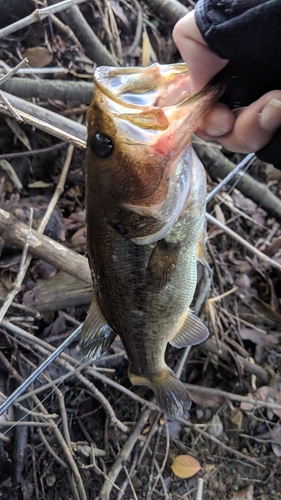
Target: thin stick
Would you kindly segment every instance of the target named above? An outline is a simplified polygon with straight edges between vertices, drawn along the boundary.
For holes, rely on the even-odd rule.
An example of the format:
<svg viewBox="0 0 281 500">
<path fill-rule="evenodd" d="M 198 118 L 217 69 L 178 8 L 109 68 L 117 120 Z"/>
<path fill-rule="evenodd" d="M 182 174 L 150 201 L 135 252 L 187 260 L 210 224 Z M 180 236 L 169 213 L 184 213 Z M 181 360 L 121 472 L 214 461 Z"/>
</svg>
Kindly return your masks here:
<svg viewBox="0 0 281 500">
<path fill-rule="evenodd" d="M 196 500 L 203 500 L 203 496 L 204 480 L 201 478 L 199 478 L 198 481 L 198 486 Z"/>
<path fill-rule="evenodd" d="M 79 148 L 84 149 L 86 148 L 86 142 L 64 131 L 37 118 L 35 118 L 28 114 L 15 108 L 13 108 L 14 111 L 26 124 L 34 126 L 39 129 L 62 140 L 70 143 Z M 9 116 L 15 117 L 13 113 L 4 105 L 0 102 L 0 108 L 1 112 Z"/>
<path fill-rule="evenodd" d="M 33 209 L 31 208 L 30 210 L 29 227 L 25 244 L 21 257 L 20 268 L 12 288 L 9 292 L 0 310 L 0 323 L 1 323 L 6 313 L 14 299 L 21 287 L 22 282 L 25 276 L 27 268 L 28 268 L 30 261 L 27 254 L 29 243 L 33 218 Z"/>
<path fill-rule="evenodd" d="M 101 500 L 109 500 L 112 488 L 112 484 L 117 478 L 124 464 L 128 458 L 146 423 L 150 413 L 150 409 L 146 409 L 141 415 L 123 448 L 119 454 L 116 461 L 111 469 L 108 474 L 108 479 L 104 483 L 100 492 L 100 496 Z"/>
<path fill-rule="evenodd" d="M 13 75 L 17 73 L 19 69 L 23 66 L 28 63 L 28 59 L 26 58 L 24 58 L 20 63 L 13 68 L 7 73 L 2 77 L 0 79 L 0 86 L 13 76 Z"/>
<path fill-rule="evenodd" d="M 223 187 L 227 184 L 228 184 L 231 179 L 240 172 L 241 169 L 247 165 L 248 168 L 251 165 L 255 159 L 255 153 L 250 153 L 239 163 L 237 165 L 211 192 L 207 195 L 206 201 L 207 203 L 213 199 L 218 192 L 220 192 Z M 242 174 L 238 174 L 242 176 L 243 176 L 243 172 Z"/>
<path fill-rule="evenodd" d="M 0 39 L 5 37 L 15 32 L 36 22 L 41 21 L 50 15 L 59 12 L 68 8 L 72 6 L 72 5 L 76 5 L 81 3 L 86 0 L 65 0 L 58 3 L 41 9 L 37 9 L 31 14 L 5 27 L 0 30 Z"/>
<path fill-rule="evenodd" d="M 239 235 L 210 214 L 206 213 L 207 220 L 223 231 L 231 237 L 237 241 L 251 252 L 269 265 L 281 271 L 281 265 L 277 262 L 272 259 L 256 248 Z"/>
<path fill-rule="evenodd" d="M 0 405 L 0 415 L 2 415 L 16 400 L 42 373 L 72 342 L 74 340 L 80 335 L 83 326 L 79 326 L 48 358 L 24 381 L 22 383 L 5 401 L 5 402 Z"/>
</svg>

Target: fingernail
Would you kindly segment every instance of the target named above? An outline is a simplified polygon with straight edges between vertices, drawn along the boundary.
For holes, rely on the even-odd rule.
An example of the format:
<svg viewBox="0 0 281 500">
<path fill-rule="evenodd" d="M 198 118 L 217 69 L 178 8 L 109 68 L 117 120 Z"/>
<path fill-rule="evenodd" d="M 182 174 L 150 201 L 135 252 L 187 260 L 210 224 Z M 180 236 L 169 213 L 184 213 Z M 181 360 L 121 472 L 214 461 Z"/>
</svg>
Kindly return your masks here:
<svg viewBox="0 0 281 500">
<path fill-rule="evenodd" d="M 209 124 L 208 126 L 204 127 L 204 133 L 211 137 L 218 137 L 222 136 L 231 131 L 231 127 L 219 126 L 217 126 Z"/>
<path fill-rule="evenodd" d="M 263 129 L 264 129 L 270 132 L 275 132 L 281 125 L 281 101 L 277 99 L 271 99 L 267 104 L 261 112 L 260 115 L 260 123 Z"/>
</svg>

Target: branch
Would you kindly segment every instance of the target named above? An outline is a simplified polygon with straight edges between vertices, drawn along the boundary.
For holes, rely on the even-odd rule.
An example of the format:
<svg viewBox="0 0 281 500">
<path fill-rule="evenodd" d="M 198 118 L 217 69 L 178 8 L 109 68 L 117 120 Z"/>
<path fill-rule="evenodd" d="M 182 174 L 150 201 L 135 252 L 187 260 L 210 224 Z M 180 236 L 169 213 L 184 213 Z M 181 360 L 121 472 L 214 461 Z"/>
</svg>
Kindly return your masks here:
<svg viewBox="0 0 281 500">
<path fill-rule="evenodd" d="M 29 250 L 34 256 L 42 259 L 52 264 L 56 267 L 85 282 L 91 285 L 92 281 L 87 259 L 71 250 L 65 247 L 61 244 L 46 236 L 40 234 L 35 230 L 31 228 L 29 239 Z M 21 222 L 14 216 L 0 208 L 0 231 L 1 237 L 11 242 L 20 248 L 23 248 L 25 244 L 29 230 L 28 226 Z"/>
</svg>

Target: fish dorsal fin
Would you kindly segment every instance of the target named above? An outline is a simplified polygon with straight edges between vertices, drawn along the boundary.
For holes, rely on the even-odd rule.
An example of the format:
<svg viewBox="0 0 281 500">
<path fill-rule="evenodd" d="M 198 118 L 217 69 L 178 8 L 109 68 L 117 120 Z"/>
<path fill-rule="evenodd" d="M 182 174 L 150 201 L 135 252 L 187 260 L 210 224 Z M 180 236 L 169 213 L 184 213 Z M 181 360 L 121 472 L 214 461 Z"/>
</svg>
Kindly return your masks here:
<svg viewBox="0 0 281 500">
<path fill-rule="evenodd" d="M 88 314 L 83 325 L 80 340 L 80 347 L 84 356 L 87 358 L 98 359 L 107 351 L 117 335 L 115 333 L 106 321 L 102 313 L 95 296 L 89 308 Z"/>
<path fill-rule="evenodd" d="M 183 324 L 180 329 L 176 334 L 176 335 L 169 340 L 170 344 L 177 348 L 181 348 L 198 344 L 206 340 L 209 335 L 209 330 L 199 318 L 189 309 Z"/>
<path fill-rule="evenodd" d="M 146 280 L 149 288 L 155 291 L 159 291 L 169 282 L 175 271 L 178 257 L 179 244 L 168 243 L 163 239 L 158 242 L 155 248 L 152 253 L 148 263 L 146 275 Z"/>
</svg>

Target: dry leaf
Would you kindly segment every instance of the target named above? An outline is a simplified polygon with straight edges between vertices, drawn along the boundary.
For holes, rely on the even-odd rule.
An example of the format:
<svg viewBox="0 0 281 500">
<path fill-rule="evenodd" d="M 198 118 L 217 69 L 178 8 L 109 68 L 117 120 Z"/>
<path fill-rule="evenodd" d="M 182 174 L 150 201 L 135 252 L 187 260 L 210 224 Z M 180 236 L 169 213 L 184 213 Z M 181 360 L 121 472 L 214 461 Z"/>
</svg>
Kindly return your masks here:
<svg viewBox="0 0 281 500">
<path fill-rule="evenodd" d="M 246 488 L 236 493 L 235 493 L 233 497 L 231 497 L 231 500 L 254 500 L 254 495 L 253 497 L 254 489 L 253 483 Z"/>
<path fill-rule="evenodd" d="M 275 443 L 271 443 L 272 449 L 274 453 L 277 457 L 281 457 L 281 426 L 278 422 L 277 424 L 275 424 L 273 428 L 269 430 L 270 435 L 270 439 L 271 439 L 277 442 Z"/>
<path fill-rule="evenodd" d="M 213 394 L 197 392 L 196 390 L 188 390 L 189 394 L 193 402 L 199 406 L 203 408 L 218 408 L 222 403 L 222 398 L 218 396 Z"/>
<path fill-rule="evenodd" d="M 41 68 L 46 66 L 52 61 L 53 57 L 52 53 L 50 53 L 48 49 L 44 47 L 31 47 L 33 48 L 29 48 L 24 52 L 23 57 L 27 57 L 28 59 L 29 65 L 34 68 Z"/>
<path fill-rule="evenodd" d="M 146 31 L 143 32 L 142 41 L 142 66 L 144 67 L 149 65 L 150 64 L 151 52 L 151 45 Z"/>
<path fill-rule="evenodd" d="M 195 475 L 201 468 L 201 466 L 198 461 L 194 458 L 188 455 L 178 455 L 174 460 L 171 466 L 173 472 L 177 477 L 184 478 L 189 478 Z"/>
<path fill-rule="evenodd" d="M 274 402 L 278 404 L 281 404 L 281 392 L 276 390 L 272 387 L 266 386 L 261 386 L 261 387 L 257 389 L 254 393 L 254 395 L 250 393 L 246 396 L 249 398 L 254 400 L 255 398 L 261 401 L 268 402 Z M 251 403 L 243 402 L 240 405 L 240 409 L 246 411 L 250 411 L 255 407 Z M 274 414 L 280 418 L 281 418 L 281 411 L 273 408 L 272 410 Z"/>
<path fill-rule="evenodd" d="M 231 412 L 230 421 L 238 430 L 241 430 L 242 426 L 243 419 L 243 415 L 241 411 L 237 408 L 236 408 Z"/>
<path fill-rule="evenodd" d="M 5 159 L 1 160 L 0 161 L 0 167 L 5 171 L 6 171 L 12 181 L 17 189 L 20 190 L 23 188 L 22 184 L 19 178 L 11 164 Z"/>
<path fill-rule="evenodd" d="M 219 416 L 215 414 L 212 419 L 208 427 L 208 433 L 217 438 L 219 438 L 223 432 L 223 425 L 221 420 Z"/>
<path fill-rule="evenodd" d="M 5 120 L 7 124 L 12 131 L 15 135 L 30 152 L 32 149 L 28 138 L 24 132 L 23 131 L 19 124 L 15 119 L 10 117 L 6 117 Z"/>
</svg>

